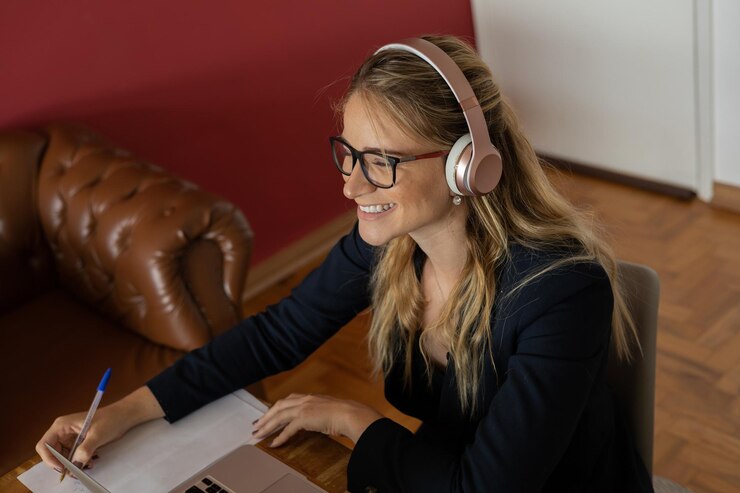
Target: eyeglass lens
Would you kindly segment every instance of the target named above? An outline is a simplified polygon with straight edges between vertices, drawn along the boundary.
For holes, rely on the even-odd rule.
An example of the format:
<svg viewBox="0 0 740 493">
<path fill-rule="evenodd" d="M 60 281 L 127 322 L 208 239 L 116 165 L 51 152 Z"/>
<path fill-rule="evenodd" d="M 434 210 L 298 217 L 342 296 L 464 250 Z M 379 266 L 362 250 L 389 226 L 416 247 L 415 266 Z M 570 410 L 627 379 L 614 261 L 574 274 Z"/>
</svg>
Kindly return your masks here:
<svg viewBox="0 0 740 493">
<path fill-rule="evenodd" d="M 362 153 L 363 160 L 362 167 L 365 175 L 371 183 L 381 187 L 388 187 L 393 185 L 393 170 L 392 163 L 386 158 L 380 154 L 372 153 Z M 341 172 L 347 176 L 352 173 L 353 163 L 352 150 L 340 141 L 334 140 L 332 146 L 333 156 L 335 163 Z"/>
</svg>

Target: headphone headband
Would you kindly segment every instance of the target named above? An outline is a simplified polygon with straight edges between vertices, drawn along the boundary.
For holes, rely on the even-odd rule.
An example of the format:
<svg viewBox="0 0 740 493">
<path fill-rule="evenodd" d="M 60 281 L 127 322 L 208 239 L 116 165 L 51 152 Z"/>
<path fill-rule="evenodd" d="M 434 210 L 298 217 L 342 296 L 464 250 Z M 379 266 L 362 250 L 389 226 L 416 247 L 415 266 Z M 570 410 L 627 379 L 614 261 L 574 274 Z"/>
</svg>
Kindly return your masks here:
<svg viewBox="0 0 740 493">
<path fill-rule="evenodd" d="M 467 80 L 457 64 L 442 50 L 432 43 L 420 38 L 409 38 L 397 43 L 392 43 L 384 46 L 377 50 L 376 53 L 390 49 L 396 49 L 413 53 L 423 59 L 434 68 L 444 79 L 463 108 L 466 106 L 470 108 L 479 104 L 477 99 Z M 472 101 L 464 106 L 463 101 Z"/>
<path fill-rule="evenodd" d="M 397 49 L 415 54 L 432 66 L 442 77 L 450 88 L 461 107 L 467 123 L 472 141 L 465 163 L 458 163 L 458 156 L 450 156 L 454 162 L 453 169 L 448 170 L 448 181 L 452 190 L 460 195 L 483 195 L 494 189 L 500 179 L 502 169 L 500 155 L 491 142 L 484 115 L 472 88 L 459 67 L 443 50 L 427 40 L 419 38 L 409 38 L 380 47 L 375 53 L 390 49 Z M 450 180 L 450 176 L 454 177 L 453 184 Z"/>
</svg>

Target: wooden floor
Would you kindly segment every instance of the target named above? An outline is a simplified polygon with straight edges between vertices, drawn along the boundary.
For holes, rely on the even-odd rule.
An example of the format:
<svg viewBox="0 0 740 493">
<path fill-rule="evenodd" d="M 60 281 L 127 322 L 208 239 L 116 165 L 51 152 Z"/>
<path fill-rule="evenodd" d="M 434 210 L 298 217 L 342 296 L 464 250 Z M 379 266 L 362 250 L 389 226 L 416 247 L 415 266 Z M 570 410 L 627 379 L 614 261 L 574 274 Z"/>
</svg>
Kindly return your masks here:
<svg viewBox="0 0 740 493">
<path fill-rule="evenodd" d="M 654 472 L 688 487 L 696 493 L 740 492 L 740 215 L 715 209 L 698 200 L 684 201 L 584 176 L 563 174 L 551 177 L 557 185 L 575 204 L 595 210 L 606 227 L 619 258 L 650 265 L 661 277 L 657 368 Z M 382 382 L 371 380 L 365 340 L 368 318 L 365 314 L 349 324 L 298 368 L 265 381 L 266 398 L 272 402 L 293 392 L 324 393 L 369 404 L 384 414 L 412 429 L 418 425 L 417 421 L 399 413 L 383 399 Z M 282 281 L 247 304 L 246 313 L 253 313 L 281 299 L 313 266 Z"/>
</svg>

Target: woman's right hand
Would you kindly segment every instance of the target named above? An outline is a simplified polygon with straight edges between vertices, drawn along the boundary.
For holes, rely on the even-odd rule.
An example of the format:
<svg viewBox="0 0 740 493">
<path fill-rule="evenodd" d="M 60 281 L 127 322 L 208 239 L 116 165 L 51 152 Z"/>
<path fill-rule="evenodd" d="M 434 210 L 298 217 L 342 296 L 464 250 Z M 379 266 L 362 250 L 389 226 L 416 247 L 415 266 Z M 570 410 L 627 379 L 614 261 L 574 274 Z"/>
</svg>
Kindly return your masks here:
<svg viewBox="0 0 740 493">
<path fill-rule="evenodd" d="M 98 448 L 120 438 L 130 429 L 139 424 L 165 415 L 156 399 L 147 387 L 141 387 L 124 398 L 110 405 L 98 409 L 84 440 L 79 444 L 71 461 L 80 467 L 88 464 Z M 49 451 L 45 446 L 46 442 L 58 451 L 62 452 L 62 447 L 66 447 L 65 454 L 72 447 L 82 427 L 87 412 L 81 412 L 57 418 L 35 446 L 36 450 L 45 464 L 61 472 L 63 466 Z"/>
<path fill-rule="evenodd" d="M 132 426 L 127 426 L 125 417 L 116 415 L 117 411 L 115 406 L 106 406 L 97 411 L 85 438 L 79 445 L 71 461 L 81 468 L 88 464 L 98 448 L 119 438 Z M 63 466 L 48 450 L 45 445 L 47 443 L 65 456 L 72 447 L 81 429 L 87 413 L 81 412 L 57 418 L 36 445 L 36 450 L 46 464 L 60 472 Z"/>
</svg>

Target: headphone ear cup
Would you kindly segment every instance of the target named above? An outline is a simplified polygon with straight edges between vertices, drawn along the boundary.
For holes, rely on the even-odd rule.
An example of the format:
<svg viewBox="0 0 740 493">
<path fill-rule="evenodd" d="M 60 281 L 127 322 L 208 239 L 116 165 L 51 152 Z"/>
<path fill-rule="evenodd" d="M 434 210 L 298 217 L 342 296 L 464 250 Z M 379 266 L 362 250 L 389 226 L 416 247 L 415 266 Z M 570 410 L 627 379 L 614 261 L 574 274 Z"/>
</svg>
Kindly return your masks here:
<svg viewBox="0 0 740 493">
<path fill-rule="evenodd" d="M 466 166 L 470 163 L 468 162 L 458 164 L 458 162 L 472 142 L 472 136 L 468 133 L 459 138 L 452 147 L 446 161 L 445 168 L 445 174 L 448 186 L 452 192 L 458 195 L 470 195 L 459 189 L 456 178 L 458 171 L 458 166 Z M 468 160 L 471 155 L 473 153 L 468 153 Z"/>
</svg>

